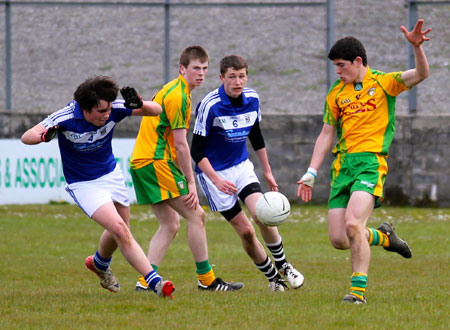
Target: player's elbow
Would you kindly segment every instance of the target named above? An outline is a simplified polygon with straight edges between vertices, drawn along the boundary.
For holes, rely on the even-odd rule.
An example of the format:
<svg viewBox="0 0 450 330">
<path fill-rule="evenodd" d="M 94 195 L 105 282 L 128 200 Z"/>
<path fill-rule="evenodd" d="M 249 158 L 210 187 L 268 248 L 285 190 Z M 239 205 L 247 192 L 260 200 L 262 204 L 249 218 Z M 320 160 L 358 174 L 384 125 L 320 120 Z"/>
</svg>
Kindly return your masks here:
<svg viewBox="0 0 450 330">
<path fill-rule="evenodd" d="M 424 72 L 422 80 L 424 80 L 429 77 L 430 73 L 429 69 L 427 66 L 427 70 Z"/>
<path fill-rule="evenodd" d="M 156 102 L 152 101 L 150 101 L 148 113 L 152 116 L 158 116 L 162 113 L 162 109 L 161 105 Z"/>
<path fill-rule="evenodd" d="M 156 106 L 155 104 L 153 112 L 155 116 L 157 116 L 161 114 L 162 112 L 162 108 L 159 104 L 155 102 Z"/>
<path fill-rule="evenodd" d="M 426 67 L 426 69 L 417 72 L 417 82 L 415 82 L 415 85 L 418 84 L 424 80 L 429 77 L 430 72 L 428 67 Z"/>
<path fill-rule="evenodd" d="M 29 145 L 36 144 L 36 143 L 31 137 L 32 132 L 29 130 L 23 134 L 21 138 L 21 142 L 27 145 Z"/>
</svg>

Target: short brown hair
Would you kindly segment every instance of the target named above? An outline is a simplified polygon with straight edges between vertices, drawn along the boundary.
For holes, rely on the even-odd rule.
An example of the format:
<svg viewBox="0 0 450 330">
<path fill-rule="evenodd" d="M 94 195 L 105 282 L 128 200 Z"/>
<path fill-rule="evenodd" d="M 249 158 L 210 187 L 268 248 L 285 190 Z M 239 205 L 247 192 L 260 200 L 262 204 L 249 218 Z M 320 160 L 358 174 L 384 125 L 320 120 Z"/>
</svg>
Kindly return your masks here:
<svg viewBox="0 0 450 330">
<path fill-rule="evenodd" d="M 232 68 L 236 70 L 246 69 L 246 73 L 248 74 L 248 66 L 245 60 L 241 56 L 237 55 L 231 55 L 223 58 L 220 62 L 220 72 L 223 77 L 228 69 L 228 68 Z"/>
<path fill-rule="evenodd" d="M 191 61 L 194 60 L 198 59 L 202 62 L 209 62 L 209 56 L 207 52 L 203 47 L 199 46 L 190 46 L 185 48 L 182 52 L 180 56 L 179 64 L 180 64 L 187 68 Z"/>
</svg>

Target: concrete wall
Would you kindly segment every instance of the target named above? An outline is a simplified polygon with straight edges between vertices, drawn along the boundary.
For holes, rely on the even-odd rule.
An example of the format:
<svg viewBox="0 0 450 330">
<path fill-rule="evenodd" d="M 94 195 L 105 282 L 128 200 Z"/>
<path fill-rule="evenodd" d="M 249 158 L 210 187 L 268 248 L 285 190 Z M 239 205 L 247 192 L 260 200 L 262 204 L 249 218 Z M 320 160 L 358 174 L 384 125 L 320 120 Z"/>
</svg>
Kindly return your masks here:
<svg viewBox="0 0 450 330">
<path fill-rule="evenodd" d="M 385 186 L 385 204 L 398 205 L 431 206 L 450 207 L 450 116 L 398 116 L 396 136 L 390 150 L 390 155 L 388 159 L 389 171 Z M 308 167 L 315 140 L 320 132 L 322 126 L 321 115 L 278 115 L 264 114 L 263 118 L 262 127 L 273 172 L 282 192 L 291 200 L 296 200 L 297 181 Z M 32 114 L 0 112 L 0 138 L 19 138 L 26 129 L 34 125 L 44 118 L 46 114 Z M 319 172 L 319 176 L 314 191 L 313 203 L 325 203 L 328 197 L 329 187 L 329 167 L 332 161 L 332 156 L 330 152 Z M 115 137 L 135 137 L 139 126 L 139 118 L 133 117 L 118 125 L 115 132 Z M 251 158 L 254 162 L 260 179 L 264 179 L 255 155 L 251 152 Z M 264 181 L 263 186 L 267 189 Z"/>
</svg>

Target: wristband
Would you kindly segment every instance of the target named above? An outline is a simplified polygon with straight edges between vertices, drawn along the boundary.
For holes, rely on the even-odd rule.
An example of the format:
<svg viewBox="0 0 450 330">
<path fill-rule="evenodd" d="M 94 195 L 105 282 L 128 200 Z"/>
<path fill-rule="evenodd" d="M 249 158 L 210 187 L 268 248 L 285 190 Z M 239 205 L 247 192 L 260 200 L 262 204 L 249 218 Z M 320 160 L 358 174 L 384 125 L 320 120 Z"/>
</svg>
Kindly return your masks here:
<svg viewBox="0 0 450 330">
<path fill-rule="evenodd" d="M 307 173 L 309 173 L 315 177 L 313 178 L 317 178 L 317 170 L 316 170 L 313 168 L 308 168 Z"/>
</svg>

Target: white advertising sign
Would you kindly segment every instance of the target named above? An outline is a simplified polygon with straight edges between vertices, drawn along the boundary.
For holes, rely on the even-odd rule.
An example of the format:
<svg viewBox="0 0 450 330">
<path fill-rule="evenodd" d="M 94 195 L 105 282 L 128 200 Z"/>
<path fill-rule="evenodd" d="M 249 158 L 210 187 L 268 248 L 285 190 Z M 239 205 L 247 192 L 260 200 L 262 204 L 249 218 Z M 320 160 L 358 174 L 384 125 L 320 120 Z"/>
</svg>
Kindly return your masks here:
<svg viewBox="0 0 450 330">
<path fill-rule="evenodd" d="M 25 145 L 18 139 L 0 139 L 0 204 L 40 204 L 54 202 L 65 202 L 74 203 L 70 196 L 65 190 L 65 179 L 63 174 L 61 160 L 57 140 L 53 140 L 48 143 L 41 143 L 37 145 Z M 112 142 L 114 155 L 123 172 L 130 200 L 133 204 L 136 199 L 130 172 L 129 171 L 129 159 L 135 143 L 135 139 L 113 139 Z"/>
</svg>

